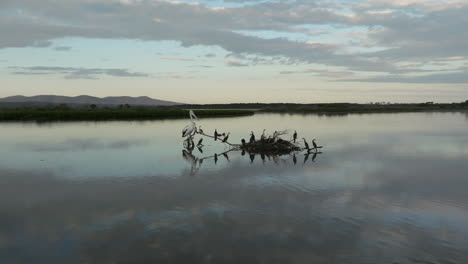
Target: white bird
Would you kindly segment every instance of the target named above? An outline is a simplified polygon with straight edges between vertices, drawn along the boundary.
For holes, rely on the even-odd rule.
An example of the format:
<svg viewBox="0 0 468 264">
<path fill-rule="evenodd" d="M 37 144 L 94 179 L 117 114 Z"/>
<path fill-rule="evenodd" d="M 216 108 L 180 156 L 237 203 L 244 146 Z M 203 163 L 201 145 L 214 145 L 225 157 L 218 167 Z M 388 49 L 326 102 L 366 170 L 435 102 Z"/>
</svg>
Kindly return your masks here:
<svg viewBox="0 0 468 264">
<path fill-rule="evenodd" d="M 189 113 L 190 115 L 191 123 L 185 127 L 182 131 L 182 137 L 185 137 L 190 136 L 196 133 L 197 132 L 197 128 L 196 124 L 194 120 L 197 120 L 198 122 L 198 119 L 191 109 Z"/>
</svg>

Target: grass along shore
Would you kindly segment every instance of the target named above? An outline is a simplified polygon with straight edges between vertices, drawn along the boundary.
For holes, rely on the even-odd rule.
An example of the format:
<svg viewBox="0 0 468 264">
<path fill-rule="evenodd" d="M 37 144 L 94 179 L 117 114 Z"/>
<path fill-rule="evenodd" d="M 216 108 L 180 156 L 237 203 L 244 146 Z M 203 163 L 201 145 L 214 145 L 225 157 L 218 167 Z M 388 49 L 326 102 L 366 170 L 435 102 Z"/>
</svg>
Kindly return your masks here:
<svg viewBox="0 0 468 264">
<path fill-rule="evenodd" d="M 0 121 L 83 121 L 88 120 L 92 121 L 105 120 L 152 120 L 161 119 L 184 118 L 188 118 L 189 114 L 188 110 L 176 109 L 171 110 L 157 109 L 63 109 L 57 108 L 35 109 L 24 108 L 22 109 L 0 109 Z M 237 116 L 252 115 L 254 112 L 250 110 L 233 110 L 212 109 L 208 110 L 194 110 L 195 114 L 199 117 L 224 117 Z"/>
</svg>

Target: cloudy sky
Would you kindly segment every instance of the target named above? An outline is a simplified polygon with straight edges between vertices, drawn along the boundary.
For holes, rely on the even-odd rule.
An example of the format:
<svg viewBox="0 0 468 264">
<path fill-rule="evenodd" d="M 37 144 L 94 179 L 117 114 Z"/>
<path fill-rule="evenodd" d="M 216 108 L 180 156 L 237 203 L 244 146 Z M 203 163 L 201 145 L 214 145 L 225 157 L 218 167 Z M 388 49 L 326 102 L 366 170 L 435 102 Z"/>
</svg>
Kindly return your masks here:
<svg viewBox="0 0 468 264">
<path fill-rule="evenodd" d="M 45 94 L 111 96 L 119 95 L 142 96 L 191 103 L 264 102 L 368 102 L 377 101 L 408 102 L 415 101 L 457 102 L 468 100 L 468 0 L 321 0 L 178 0 L 0 0 L 0 96 Z"/>
</svg>

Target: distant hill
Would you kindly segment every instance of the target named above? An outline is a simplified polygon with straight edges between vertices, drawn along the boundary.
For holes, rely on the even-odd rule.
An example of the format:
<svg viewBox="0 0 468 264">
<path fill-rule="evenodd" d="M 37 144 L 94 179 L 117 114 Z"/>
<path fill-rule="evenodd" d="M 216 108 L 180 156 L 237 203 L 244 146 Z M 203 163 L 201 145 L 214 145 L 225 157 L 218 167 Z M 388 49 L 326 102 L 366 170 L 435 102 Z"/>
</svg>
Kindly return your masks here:
<svg viewBox="0 0 468 264">
<path fill-rule="evenodd" d="M 29 97 L 23 96 L 15 96 L 0 98 L 0 103 L 4 103 L 18 105 L 24 104 L 26 105 L 43 104 L 52 105 L 59 104 L 82 105 L 89 105 L 93 104 L 100 105 L 119 105 L 123 104 L 147 106 L 166 106 L 179 105 L 180 103 L 155 99 L 146 96 L 136 97 L 123 96 L 115 97 L 106 97 L 102 98 L 84 95 L 73 97 L 64 96 L 46 95 L 40 95 L 38 96 L 33 96 Z"/>
</svg>

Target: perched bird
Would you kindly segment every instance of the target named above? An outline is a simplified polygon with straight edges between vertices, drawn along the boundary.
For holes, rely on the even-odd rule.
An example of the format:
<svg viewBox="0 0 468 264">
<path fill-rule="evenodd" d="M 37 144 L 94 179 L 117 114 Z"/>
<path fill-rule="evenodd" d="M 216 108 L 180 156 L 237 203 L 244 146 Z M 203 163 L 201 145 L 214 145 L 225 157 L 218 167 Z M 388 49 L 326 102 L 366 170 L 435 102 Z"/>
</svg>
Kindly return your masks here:
<svg viewBox="0 0 468 264">
<path fill-rule="evenodd" d="M 202 131 L 201 125 L 198 130 L 198 131 L 200 134 L 204 134 L 203 129 Z"/>
<path fill-rule="evenodd" d="M 324 147 L 322 146 L 318 146 L 315 141 L 317 139 L 313 139 L 312 142 L 314 148 L 317 149 Z"/>
<path fill-rule="evenodd" d="M 307 142 L 305 138 L 303 138 L 305 146 L 306 149 L 309 150 L 310 150 L 309 144 Z"/>
<path fill-rule="evenodd" d="M 216 129 L 215 128 L 214 137 L 215 142 L 218 138 L 218 133 Z"/>
<path fill-rule="evenodd" d="M 202 146 L 203 138 L 202 138 L 198 141 L 197 146 L 197 147 L 201 147 Z"/>
<path fill-rule="evenodd" d="M 223 140 L 221 141 L 224 143 L 226 143 L 229 137 L 229 135 L 231 133 L 226 134 L 228 135 L 225 135 Z"/>
<path fill-rule="evenodd" d="M 253 131 L 251 131 L 251 136 L 249 141 L 250 143 L 254 143 L 255 141 L 255 136 Z"/>
<path fill-rule="evenodd" d="M 245 139 L 242 139 L 241 142 L 242 146 L 245 146 L 246 142 Z"/>
<path fill-rule="evenodd" d="M 186 137 L 192 135 L 196 130 L 196 125 L 194 121 L 192 120 L 191 119 L 191 123 L 185 127 L 182 131 L 182 137 Z"/>
<path fill-rule="evenodd" d="M 278 139 L 279 133 L 276 131 L 274 131 L 272 138 L 273 142 L 276 143 Z"/>
<path fill-rule="evenodd" d="M 266 137 L 265 134 L 266 129 L 264 129 L 262 135 L 261 136 L 261 140 L 264 141 Z"/>
<path fill-rule="evenodd" d="M 297 137 L 297 132 L 296 129 L 293 135 L 293 141 L 295 144 Z"/>
<path fill-rule="evenodd" d="M 197 129 L 196 124 L 194 120 L 198 120 L 198 119 L 191 109 L 189 113 L 190 115 L 191 123 L 185 127 L 182 131 L 182 137 L 185 137 L 190 136 L 195 133 L 196 133 Z"/>
</svg>

